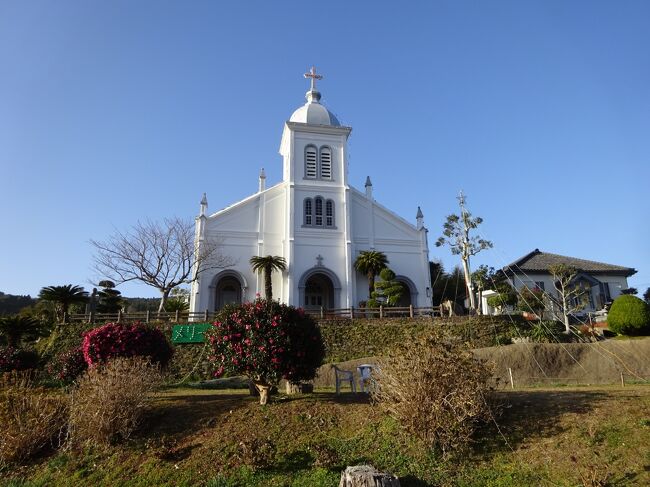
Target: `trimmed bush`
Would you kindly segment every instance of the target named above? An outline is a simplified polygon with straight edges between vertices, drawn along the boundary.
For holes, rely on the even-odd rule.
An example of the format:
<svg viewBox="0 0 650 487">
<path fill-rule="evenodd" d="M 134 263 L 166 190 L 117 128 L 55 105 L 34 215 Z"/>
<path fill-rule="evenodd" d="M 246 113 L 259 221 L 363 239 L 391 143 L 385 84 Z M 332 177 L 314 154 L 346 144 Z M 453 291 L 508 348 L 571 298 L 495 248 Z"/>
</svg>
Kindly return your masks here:
<svg viewBox="0 0 650 487">
<path fill-rule="evenodd" d="M 161 377 L 157 367 L 152 365 L 144 357 L 133 357 L 131 358 L 116 358 L 104 364 L 92 367 L 79 379 L 77 387 L 73 391 L 71 397 L 69 426 L 71 439 L 75 445 L 81 445 L 87 442 L 105 444 L 128 439 L 140 424 L 151 398 L 151 393 L 161 384 Z"/>
<path fill-rule="evenodd" d="M 215 375 L 220 376 L 226 373 L 237 375 L 246 375 L 260 387 L 267 388 L 278 383 L 281 378 L 294 382 L 313 379 L 317 369 L 321 364 L 325 353 L 321 333 L 314 320 L 301 309 L 265 299 L 257 299 L 256 301 L 226 308 L 218 317 L 212 328 L 204 333 L 211 346 L 211 354 L 209 358 L 216 370 Z M 260 389 L 261 404 L 265 403 L 265 393 Z"/>
<path fill-rule="evenodd" d="M 407 433 L 417 436 L 431 448 L 438 449 L 444 453 L 465 448 L 469 442 L 478 422 L 489 420 L 492 416 L 488 401 L 492 371 L 484 362 L 476 358 L 469 349 L 455 342 L 443 341 L 439 338 L 431 337 L 422 341 L 401 347 L 387 358 L 379 361 L 379 367 L 373 375 L 377 382 L 370 392 L 382 410 L 395 418 Z"/>
<path fill-rule="evenodd" d="M 610 330 L 616 333 L 624 335 L 643 335 L 650 334 L 650 306 L 638 297 L 631 295 L 621 295 L 614 300 L 608 315 L 608 325 Z"/>
<path fill-rule="evenodd" d="M 80 347 L 76 347 L 57 356 L 54 361 L 48 365 L 47 370 L 52 377 L 66 384 L 69 384 L 75 381 L 81 374 L 87 370 L 88 366 L 85 360 L 83 349 Z"/>
<path fill-rule="evenodd" d="M 90 366 L 108 361 L 110 359 L 118 357 L 146 357 L 152 362 L 163 367 L 167 365 L 173 354 L 173 350 L 164 334 L 159 330 L 139 323 L 131 324 L 109 323 L 85 333 L 82 345 L 83 352 L 86 363 Z"/>
<path fill-rule="evenodd" d="M 543 343 L 553 343 L 569 341 L 572 337 L 566 335 L 564 326 L 561 322 L 549 320 L 544 321 L 540 320 L 541 321 L 534 321 L 529 331 L 528 335 L 533 341 Z"/>
<path fill-rule="evenodd" d="M 2 433 L 0 437 L 0 466 L 23 461 L 33 456 L 48 446 L 57 446 L 65 427 L 67 412 L 67 405 L 65 398 L 34 386 L 29 373 L 21 372 L 9 374 L 5 374 L 0 380 L 0 423 L 2 427 Z"/>
</svg>

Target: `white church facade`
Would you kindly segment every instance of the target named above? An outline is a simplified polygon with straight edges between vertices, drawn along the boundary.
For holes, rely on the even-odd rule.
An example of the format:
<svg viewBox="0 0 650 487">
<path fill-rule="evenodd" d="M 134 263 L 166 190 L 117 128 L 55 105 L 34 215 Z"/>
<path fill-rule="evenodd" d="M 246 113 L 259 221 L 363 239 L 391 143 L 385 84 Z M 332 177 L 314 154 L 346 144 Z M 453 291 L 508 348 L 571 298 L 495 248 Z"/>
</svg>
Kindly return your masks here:
<svg viewBox="0 0 650 487">
<path fill-rule="evenodd" d="M 349 185 L 348 178 L 347 144 L 352 128 L 341 125 L 334 115 L 320 103 L 321 94 L 315 89 L 314 78 L 321 78 L 312 71 L 306 77 L 312 77 L 311 88 L 306 95 L 307 103 L 294 112 L 284 126 L 280 147 L 283 164 L 283 181 L 267 189 L 264 171 L 260 174 L 258 192 L 222 210 L 209 214 L 206 195 L 201 202 L 200 213 L 196 220 L 196 243 L 198 247 L 210 241 L 219 241 L 221 254 L 228 256 L 234 264 L 230 267 L 202 272 L 193 284 L 190 307 L 193 312 L 218 310 L 227 303 L 253 301 L 258 293 L 264 295 L 263 276 L 253 271 L 249 263 L 250 257 L 271 255 L 284 257 L 288 265 L 286 271 L 273 273 L 273 297 L 285 303 L 306 308 L 343 308 L 358 307 L 360 302 L 368 299 L 368 278 L 354 269 L 354 262 L 361 251 L 372 250 L 383 252 L 387 256 L 390 266 L 406 289 L 401 304 L 422 307 L 431 306 L 427 233 L 420 208 L 413 225 L 374 200 L 369 177 L 362 192 Z"/>
</svg>

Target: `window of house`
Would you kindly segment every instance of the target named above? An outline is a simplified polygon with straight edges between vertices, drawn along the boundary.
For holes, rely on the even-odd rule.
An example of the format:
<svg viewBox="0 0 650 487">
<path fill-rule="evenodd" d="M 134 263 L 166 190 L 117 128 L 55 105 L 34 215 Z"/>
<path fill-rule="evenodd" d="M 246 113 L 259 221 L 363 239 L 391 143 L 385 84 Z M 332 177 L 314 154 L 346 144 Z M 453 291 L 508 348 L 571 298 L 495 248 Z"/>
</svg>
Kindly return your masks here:
<svg viewBox="0 0 650 487">
<path fill-rule="evenodd" d="M 331 151 L 329 147 L 320 147 L 320 179 L 331 179 L 332 173 L 332 168 Z"/>
<path fill-rule="evenodd" d="M 304 201 L 304 224 L 307 225 L 312 225 L 313 219 L 313 203 L 311 198 L 306 198 Z"/>
<path fill-rule="evenodd" d="M 317 169 L 317 150 L 315 146 L 309 146 L 305 147 L 305 178 L 316 179 L 318 174 Z"/>
<path fill-rule="evenodd" d="M 545 286 L 543 281 L 535 281 L 535 287 L 542 291 L 545 291 Z"/>
</svg>

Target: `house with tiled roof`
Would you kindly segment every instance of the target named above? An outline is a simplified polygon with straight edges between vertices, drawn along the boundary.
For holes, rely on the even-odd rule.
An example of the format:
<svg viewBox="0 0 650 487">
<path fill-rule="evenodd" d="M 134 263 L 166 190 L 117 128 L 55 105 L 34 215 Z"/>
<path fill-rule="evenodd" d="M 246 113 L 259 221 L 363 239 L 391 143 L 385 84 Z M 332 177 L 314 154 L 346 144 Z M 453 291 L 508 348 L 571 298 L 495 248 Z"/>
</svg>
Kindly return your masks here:
<svg viewBox="0 0 650 487">
<path fill-rule="evenodd" d="M 558 295 L 549 267 L 558 264 L 563 264 L 574 267 L 579 271 L 573 281 L 589 290 L 589 302 L 583 313 L 598 311 L 628 288 L 627 278 L 638 272 L 634 268 L 571 257 L 545 252 L 536 249 L 503 268 L 502 272 L 507 276 L 510 283 L 517 290 L 527 287 L 531 289 L 538 288 L 553 296 Z"/>
</svg>

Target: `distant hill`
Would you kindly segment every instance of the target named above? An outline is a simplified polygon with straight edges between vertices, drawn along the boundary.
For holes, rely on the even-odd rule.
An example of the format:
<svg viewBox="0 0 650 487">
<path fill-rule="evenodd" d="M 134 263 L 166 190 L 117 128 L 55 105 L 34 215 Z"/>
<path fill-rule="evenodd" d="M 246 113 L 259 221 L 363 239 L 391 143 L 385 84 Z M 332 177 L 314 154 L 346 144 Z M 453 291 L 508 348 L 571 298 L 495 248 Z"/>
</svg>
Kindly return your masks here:
<svg viewBox="0 0 650 487">
<path fill-rule="evenodd" d="M 23 309 L 35 305 L 38 300 L 28 295 L 13 295 L 0 292 L 0 316 L 19 313 Z M 161 299 L 157 298 L 123 297 L 126 303 L 125 308 L 127 312 L 134 312 L 157 311 Z"/>
<path fill-rule="evenodd" d="M 0 315 L 5 315 L 18 313 L 24 308 L 34 305 L 37 300 L 28 295 L 13 295 L 0 292 Z"/>
</svg>

